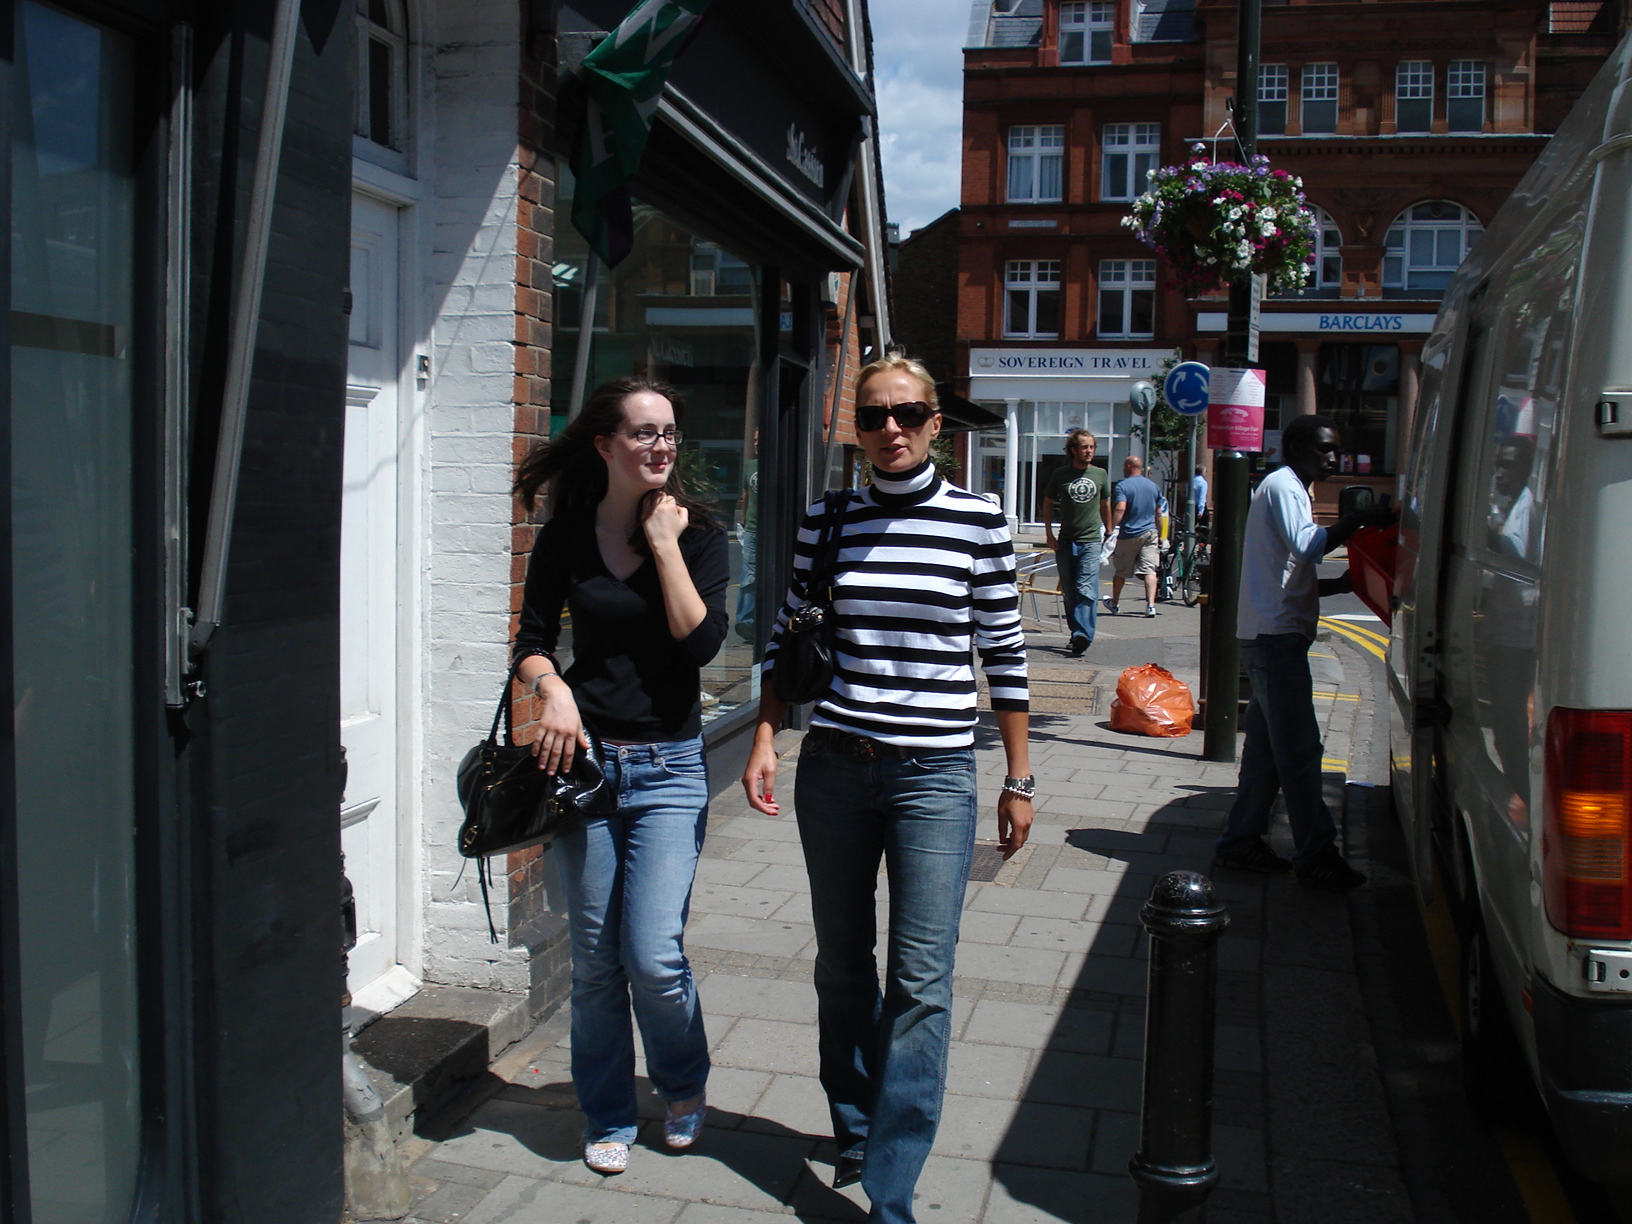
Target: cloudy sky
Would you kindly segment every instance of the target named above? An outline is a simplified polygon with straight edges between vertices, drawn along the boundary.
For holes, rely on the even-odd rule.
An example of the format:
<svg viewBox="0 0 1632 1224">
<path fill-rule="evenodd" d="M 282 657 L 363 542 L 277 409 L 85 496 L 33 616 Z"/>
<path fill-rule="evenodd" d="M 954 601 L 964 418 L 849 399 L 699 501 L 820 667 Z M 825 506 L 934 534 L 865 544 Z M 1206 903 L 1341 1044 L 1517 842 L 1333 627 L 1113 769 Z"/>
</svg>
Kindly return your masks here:
<svg viewBox="0 0 1632 1224">
<path fill-rule="evenodd" d="M 961 133 L 961 89 L 962 51 L 971 9 L 970 0 L 870 0 L 883 165 L 888 220 L 900 223 L 902 239 L 958 204 Z"/>
</svg>

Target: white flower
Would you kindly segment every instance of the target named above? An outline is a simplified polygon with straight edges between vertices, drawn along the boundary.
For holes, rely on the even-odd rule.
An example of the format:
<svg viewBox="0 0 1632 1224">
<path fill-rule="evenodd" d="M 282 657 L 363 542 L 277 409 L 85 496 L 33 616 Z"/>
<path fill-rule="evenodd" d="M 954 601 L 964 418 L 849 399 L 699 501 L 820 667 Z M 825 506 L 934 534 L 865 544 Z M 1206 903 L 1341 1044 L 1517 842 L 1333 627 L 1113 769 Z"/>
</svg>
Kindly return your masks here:
<svg viewBox="0 0 1632 1224">
<path fill-rule="evenodd" d="M 1147 181 L 1152 181 L 1156 179 L 1157 175 L 1157 171 L 1154 169 L 1149 169 L 1146 173 L 1146 177 Z"/>
<path fill-rule="evenodd" d="M 1275 235 L 1277 231 L 1274 225 L 1268 221 L 1262 221 L 1259 226 L 1259 235 L 1265 237 L 1271 237 Z"/>
<path fill-rule="evenodd" d="M 1229 209 L 1227 214 L 1231 220 L 1238 220 L 1242 215 L 1242 208 L 1239 206 L 1233 206 Z"/>
<path fill-rule="evenodd" d="M 1277 216 L 1276 210 L 1271 206 L 1265 206 L 1259 210 L 1259 217 L 1263 220 L 1274 220 Z"/>
<path fill-rule="evenodd" d="M 1252 249 L 1248 243 L 1243 241 L 1237 244 L 1236 249 L 1236 253 L 1237 259 L 1244 263 L 1251 259 Z"/>
</svg>

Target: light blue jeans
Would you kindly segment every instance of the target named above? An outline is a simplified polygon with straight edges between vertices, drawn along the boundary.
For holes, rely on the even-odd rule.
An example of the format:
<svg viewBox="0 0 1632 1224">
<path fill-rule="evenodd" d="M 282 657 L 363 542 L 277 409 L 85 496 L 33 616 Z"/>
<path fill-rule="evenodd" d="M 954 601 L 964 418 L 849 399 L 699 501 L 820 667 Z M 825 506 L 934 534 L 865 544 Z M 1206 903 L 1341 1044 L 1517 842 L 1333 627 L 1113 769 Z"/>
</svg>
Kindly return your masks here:
<svg viewBox="0 0 1632 1224">
<path fill-rule="evenodd" d="M 702 1092 L 711 1068 L 703 1016 L 682 941 L 695 871 L 706 828 L 708 782 L 701 738 L 673 742 L 605 747 L 609 776 L 619 800 L 614 814 L 594 818 L 553 844 L 568 905 L 572 951 L 571 1060 L 574 1087 L 587 1120 L 584 1141 L 633 1142 L 638 1128 L 631 1009 L 641 1031 L 650 1082 L 668 1102 L 687 1100 Z"/>
<path fill-rule="evenodd" d="M 1099 589 L 1101 542 L 1062 541 L 1056 547 L 1056 567 L 1067 619 L 1072 639 L 1085 638 L 1091 647 L 1096 632 Z"/>
<path fill-rule="evenodd" d="M 1244 739 L 1238 777 L 1238 793 L 1215 849 L 1222 855 L 1239 854 L 1268 831 L 1275 795 L 1283 793 L 1295 848 L 1294 865 L 1301 868 L 1335 840 L 1335 825 L 1322 791 L 1322 740 L 1314 706 L 1308 654 L 1312 641 L 1299 633 L 1264 635 L 1240 641 L 1241 660 L 1250 680 L 1252 696 L 1243 719 Z"/>
<path fill-rule="evenodd" d="M 933 1142 L 941 1113 L 950 1036 L 954 957 L 974 838 L 977 804 L 972 749 L 927 750 L 915 757 L 857 761 L 807 736 L 802 746 L 795 787 L 795 806 L 811 887 L 817 954 L 814 971 L 818 1002 L 820 1072 L 840 1154 L 864 1159 L 861 1184 L 872 1204 L 869 1219 L 877 1224 L 912 1224 L 914 1187 Z M 889 887 L 886 988 L 879 990 L 876 960 L 875 890 L 881 857 L 887 868 Z"/>
</svg>

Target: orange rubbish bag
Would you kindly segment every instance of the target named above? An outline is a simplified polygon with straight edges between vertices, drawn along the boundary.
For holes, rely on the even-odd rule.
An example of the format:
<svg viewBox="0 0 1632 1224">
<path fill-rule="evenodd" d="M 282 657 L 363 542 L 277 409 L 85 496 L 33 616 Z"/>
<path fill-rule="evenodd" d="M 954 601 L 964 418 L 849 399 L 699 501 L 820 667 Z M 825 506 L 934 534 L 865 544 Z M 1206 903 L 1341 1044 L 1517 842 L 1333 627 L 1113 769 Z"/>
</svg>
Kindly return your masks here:
<svg viewBox="0 0 1632 1224">
<path fill-rule="evenodd" d="M 1181 737 L 1190 733 L 1195 715 L 1194 703 L 1190 689 L 1165 669 L 1155 664 L 1131 666 L 1121 674 L 1111 708 L 1110 725 L 1113 730 L 1159 737 Z"/>
</svg>

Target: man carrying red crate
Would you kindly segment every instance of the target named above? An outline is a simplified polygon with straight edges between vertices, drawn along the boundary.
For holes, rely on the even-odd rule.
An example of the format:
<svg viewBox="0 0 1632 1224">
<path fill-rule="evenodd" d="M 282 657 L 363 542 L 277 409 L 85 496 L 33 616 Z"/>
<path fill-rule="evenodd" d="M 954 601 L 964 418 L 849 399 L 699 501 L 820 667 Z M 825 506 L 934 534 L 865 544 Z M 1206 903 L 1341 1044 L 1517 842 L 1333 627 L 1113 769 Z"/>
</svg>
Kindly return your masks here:
<svg viewBox="0 0 1632 1224">
<path fill-rule="evenodd" d="M 1335 823 L 1322 795 L 1320 731 L 1314 708 L 1308 653 L 1317 633 L 1320 596 L 1350 592 L 1350 576 L 1321 580 L 1317 572 L 1322 556 L 1344 543 L 1357 528 L 1392 523 L 1396 512 L 1383 504 L 1349 514 L 1327 529 L 1318 527 L 1312 518 L 1311 485 L 1331 473 L 1340 444 L 1336 423 L 1321 415 L 1298 416 L 1282 434 L 1284 465 L 1266 476 L 1253 495 L 1246 522 L 1238 614 L 1241 655 L 1253 692 L 1243 721 L 1245 734 L 1236 798 L 1215 848 L 1215 865 L 1265 873 L 1295 872 L 1304 884 L 1340 892 L 1363 885 L 1366 876 L 1349 866 L 1337 849 Z M 1277 791 L 1284 794 L 1296 852 L 1290 861 L 1273 852 L 1264 840 Z"/>
</svg>

